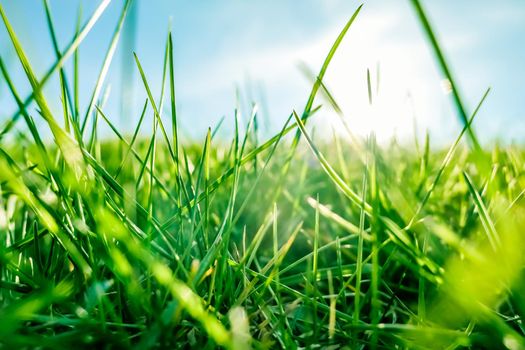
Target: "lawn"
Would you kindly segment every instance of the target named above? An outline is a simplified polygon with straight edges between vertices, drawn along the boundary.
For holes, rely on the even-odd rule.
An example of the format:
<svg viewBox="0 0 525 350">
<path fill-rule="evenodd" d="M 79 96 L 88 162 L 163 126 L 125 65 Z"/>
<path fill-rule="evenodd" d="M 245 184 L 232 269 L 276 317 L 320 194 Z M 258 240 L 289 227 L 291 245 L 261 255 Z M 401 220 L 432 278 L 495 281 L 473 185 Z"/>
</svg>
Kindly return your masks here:
<svg viewBox="0 0 525 350">
<path fill-rule="evenodd" d="M 525 209 L 522 199 L 525 187 L 524 150 L 517 146 L 487 146 L 477 140 L 474 129 L 476 114 L 489 92 L 480 97 L 479 106 L 470 113 L 465 110 L 439 45 L 419 3 L 412 0 L 440 68 L 453 87 L 452 99 L 464 127 L 448 147 L 433 149 L 428 137 L 409 142 L 378 143 L 373 136 L 357 137 L 341 115 L 342 134 L 330 140 L 317 137 L 310 123 L 321 109 L 341 111 L 322 81 L 330 62 L 358 14 L 358 8 L 328 52 L 303 110 L 291 111 L 287 122 L 275 136 L 261 134 L 256 104 L 250 115 L 235 114 L 235 132 L 230 139 L 221 138 L 214 127 L 200 143 L 179 137 L 171 35 L 166 43 L 161 96 L 154 97 L 138 56 L 134 58 L 147 98 L 133 133 L 122 133 L 99 103 L 104 82 L 130 1 L 126 2 L 86 111 L 78 105 L 78 75 L 68 76 L 63 66 L 72 62 L 75 72 L 78 47 L 100 15 L 97 11 L 62 52 L 57 50 L 56 62 L 43 77 L 38 78 L 1 5 L 0 14 L 33 91 L 28 97 L 20 95 L 0 57 L 2 83 L 18 105 L 18 112 L 1 124 L 0 136 L 0 347 L 7 349 L 40 348 L 185 348 L 272 349 L 276 348 L 383 349 L 525 348 L 525 340 L 521 317 L 525 315 L 524 243 Z M 60 76 L 62 116 L 52 112 L 42 89 L 51 76 Z M 41 122 L 49 129 L 52 137 L 42 136 Z M 99 136 L 101 126 L 110 130 L 110 137 Z M 48 17 L 51 36 L 56 40 L 52 20 Z"/>
</svg>

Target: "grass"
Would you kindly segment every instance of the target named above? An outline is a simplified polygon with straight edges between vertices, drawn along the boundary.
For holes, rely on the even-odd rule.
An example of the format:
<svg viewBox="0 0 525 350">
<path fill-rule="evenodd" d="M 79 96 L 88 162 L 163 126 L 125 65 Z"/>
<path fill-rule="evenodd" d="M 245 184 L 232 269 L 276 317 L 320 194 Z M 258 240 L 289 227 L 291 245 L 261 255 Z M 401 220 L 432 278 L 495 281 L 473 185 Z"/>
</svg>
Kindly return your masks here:
<svg viewBox="0 0 525 350">
<path fill-rule="evenodd" d="M 126 1 L 85 112 L 79 107 L 77 49 L 109 2 L 104 0 L 63 51 L 59 50 L 50 9 L 45 1 L 46 15 L 57 59 L 42 79 L 38 79 L 1 5 L 0 14 L 33 91 L 25 100 L 19 94 L 0 56 L 0 67 L 4 82 L 19 109 L 2 127 L 0 136 L 0 348 L 70 348 L 75 347 L 142 348 L 356 348 L 384 349 L 525 348 L 522 318 L 525 312 L 524 243 L 525 206 L 522 202 L 525 185 L 524 150 L 514 146 L 481 150 L 471 125 L 488 92 L 469 118 L 454 87 L 453 99 L 464 127 L 447 150 L 430 150 L 428 136 L 423 144 L 379 146 L 373 136 L 363 140 L 351 134 L 351 126 L 345 125 L 349 138 L 336 137 L 333 142 L 315 139 L 306 124 L 322 106 L 315 104 L 320 93 L 336 112 L 342 113 L 322 81 L 334 54 L 359 13 L 359 6 L 335 42 L 315 80 L 304 111 L 293 112 L 280 132 L 262 143 L 257 131 L 258 115 L 255 105 L 244 130 L 237 110 L 232 142 L 217 138 L 211 128 L 201 144 L 181 142 L 178 131 L 171 34 L 167 38 L 160 97 L 154 97 L 137 54 L 135 63 L 148 97 L 139 113 L 140 119 L 131 135 L 122 134 L 105 113 L 101 94 L 131 1 Z M 41 89 L 53 74 L 59 74 L 63 116 L 54 115 Z M 422 7 L 417 0 L 412 1 L 445 76 L 453 83 L 447 64 Z M 101 140 L 97 132 L 102 122 L 114 133 L 110 139 Z M 72 90 L 64 65 L 73 57 Z M 41 136 L 42 122 L 52 131 L 53 143 Z M 140 130 L 147 121 L 153 124 L 150 136 Z M 370 104 L 374 89 L 368 74 Z M 162 115 L 163 104 L 169 104 L 169 116 Z"/>
</svg>

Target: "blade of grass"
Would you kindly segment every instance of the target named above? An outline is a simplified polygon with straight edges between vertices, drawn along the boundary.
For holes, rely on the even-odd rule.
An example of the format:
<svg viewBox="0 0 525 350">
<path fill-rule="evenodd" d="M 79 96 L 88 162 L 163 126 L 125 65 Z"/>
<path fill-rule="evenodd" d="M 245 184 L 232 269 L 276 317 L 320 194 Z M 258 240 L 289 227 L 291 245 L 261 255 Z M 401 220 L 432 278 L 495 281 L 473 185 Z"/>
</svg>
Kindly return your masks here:
<svg viewBox="0 0 525 350">
<path fill-rule="evenodd" d="M 111 0 L 102 0 L 82 29 L 75 35 L 73 39 L 59 59 L 49 68 L 43 78 L 38 82 L 37 86 L 40 87 L 36 90 L 41 90 L 56 71 L 62 67 L 69 58 L 77 49 L 82 42 L 104 12 Z M 0 139 L 13 127 L 14 127 L 20 115 L 20 111 L 17 111 L 8 121 L 0 132 Z M 24 106 L 27 108 L 34 99 L 35 88 L 29 95 L 24 101 Z M 0 12 L 6 24 L 6 16 L 2 6 L 0 3 Z"/>
<path fill-rule="evenodd" d="M 412 218 L 407 226 L 409 229 L 415 222 L 415 221 L 423 209 L 435 188 L 441 177 L 444 171 L 450 163 L 460 142 L 468 127 L 473 121 L 478 112 L 489 93 L 490 92 L 490 88 L 485 91 L 485 92 L 469 120 L 467 125 L 464 126 L 464 127 L 452 145 L 449 149 L 433 181 L 418 207 Z"/>
<path fill-rule="evenodd" d="M 90 98 L 88 105 L 87 110 L 84 116 L 80 130 L 83 136 L 89 116 L 93 110 L 97 101 L 110 66 L 120 38 L 120 36 L 125 19 L 132 2 L 132 0 L 126 0 L 123 6 L 117 25 L 115 29 L 109 46 L 107 50 L 104 58 L 103 63 L 97 78 L 96 83 Z"/>
<path fill-rule="evenodd" d="M 455 81 L 445 58 L 442 50 L 432 28 L 425 12 L 419 0 L 411 0 L 411 3 L 415 10 L 418 18 L 432 47 L 435 56 L 439 64 L 441 70 L 450 84 L 453 100 L 460 119 L 467 131 L 471 143 L 476 151 L 481 151 L 481 147 L 467 117 L 467 113 L 461 98 Z"/>
<path fill-rule="evenodd" d="M 483 226 L 490 244 L 495 251 L 496 251 L 501 244 L 499 237 L 494 224 L 491 218 L 480 194 L 467 172 L 463 172 L 463 176 L 467 184 L 470 193 L 473 198 L 475 205 L 481 220 Z"/>
<path fill-rule="evenodd" d="M 355 293 L 353 323 L 355 325 L 357 325 L 357 321 L 361 319 L 360 315 L 361 307 L 361 290 L 363 263 L 363 248 L 364 240 L 365 210 L 364 205 L 366 202 L 367 180 L 367 168 L 365 165 L 365 173 L 363 177 L 362 188 L 362 203 L 360 211 L 359 232 L 357 249 L 356 270 L 356 280 Z M 357 345 L 358 336 L 356 334 L 354 337 L 355 341 L 354 345 Z"/>
<path fill-rule="evenodd" d="M 299 129 L 305 137 L 309 146 L 316 157 L 320 163 L 324 170 L 337 187 L 354 203 L 361 206 L 361 200 L 360 196 L 353 191 L 341 178 L 335 171 L 328 162 L 323 155 L 314 144 L 311 138 L 305 128 L 304 124 L 294 111 L 294 116 L 298 125 Z M 371 212 L 371 207 L 368 203 L 364 203 L 364 205 L 366 212 Z"/>
</svg>

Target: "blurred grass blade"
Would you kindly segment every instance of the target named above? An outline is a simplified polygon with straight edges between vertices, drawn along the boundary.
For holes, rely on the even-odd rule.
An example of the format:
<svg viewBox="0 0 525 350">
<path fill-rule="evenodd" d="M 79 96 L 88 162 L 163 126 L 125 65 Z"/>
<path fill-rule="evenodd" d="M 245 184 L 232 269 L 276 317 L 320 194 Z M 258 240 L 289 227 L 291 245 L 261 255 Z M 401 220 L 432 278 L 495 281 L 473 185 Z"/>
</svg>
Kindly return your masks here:
<svg viewBox="0 0 525 350">
<path fill-rule="evenodd" d="M 450 85 L 453 100 L 459 116 L 460 120 L 467 129 L 468 136 L 471 143 L 475 150 L 480 151 L 481 147 L 473 130 L 469 123 L 466 110 L 463 103 L 455 81 L 447 63 L 442 50 L 440 46 L 423 8 L 420 3 L 420 0 L 410 0 L 413 6 L 430 43 L 441 70 Z"/>
</svg>

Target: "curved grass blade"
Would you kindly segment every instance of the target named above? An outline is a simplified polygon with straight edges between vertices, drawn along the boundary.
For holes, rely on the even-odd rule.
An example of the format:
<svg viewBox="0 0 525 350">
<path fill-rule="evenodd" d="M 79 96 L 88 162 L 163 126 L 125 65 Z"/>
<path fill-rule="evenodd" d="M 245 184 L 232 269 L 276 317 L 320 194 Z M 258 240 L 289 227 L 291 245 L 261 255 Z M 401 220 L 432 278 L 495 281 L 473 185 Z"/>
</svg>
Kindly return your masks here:
<svg viewBox="0 0 525 350">
<path fill-rule="evenodd" d="M 78 145 L 60 126 L 56 121 L 52 114 L 47 102 L 42 93 L 42 87 L 39 83 L 35 75 L 27 57 L 10 23 L 5 14 L 0 4 L 0 14 L 7 30 L 20 62 L 32 87 L 34 98 L 40 109 L 40 113 L 49 126 L 57 144 L 61 151 L 64 158 L 74 173 L 76 181 L 89 173 L 84 171 L 84 166 L 82 154 Z"/>
<path fill-rule="evenodd" d="M 39 90 L 43 88 L 53 74 L 64 65 L 67 60 L 74 53 L 90 31 L 101 16 L 109 4 L 111 0 L 103 0 L 93 13 L 91 17 L 77 34 L 76 33 L 73 39 L 59 59 L 50 67 L 42 79 L 38 83 Z M 22 112 L 17 111 L 7 122 L 0 132 L 0 139 L 15 126 L 16 123 Z M 24 101 L 24 105 L 26 109 L 35 98 L 35 88 Z M 2 6 L 0 3 L 0 12 L 5 24 L 7 20 Z"/>
</svg>

